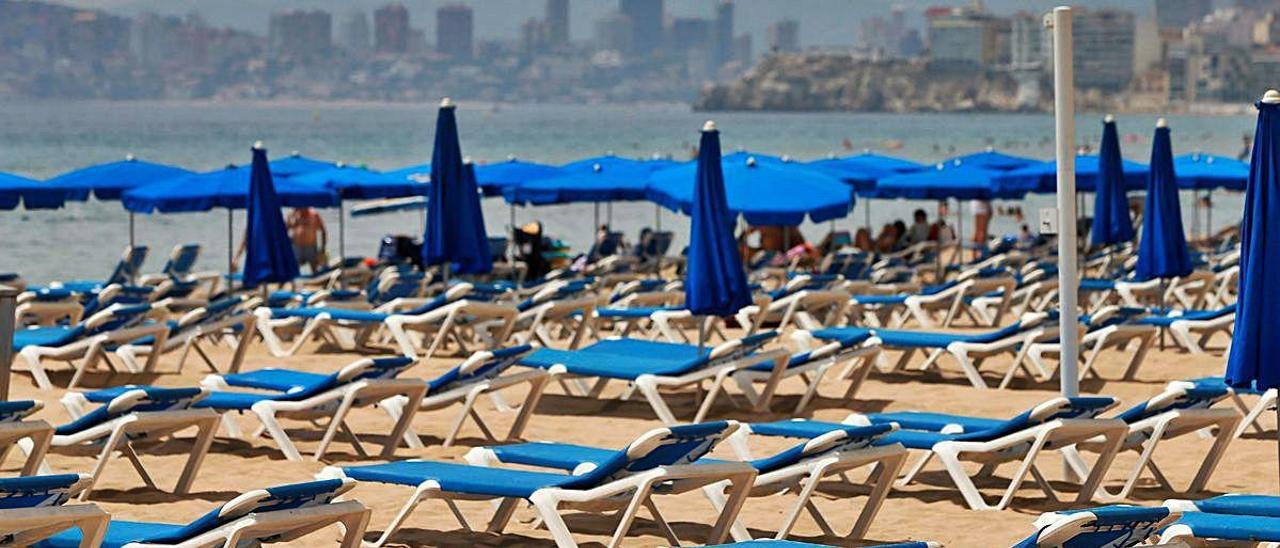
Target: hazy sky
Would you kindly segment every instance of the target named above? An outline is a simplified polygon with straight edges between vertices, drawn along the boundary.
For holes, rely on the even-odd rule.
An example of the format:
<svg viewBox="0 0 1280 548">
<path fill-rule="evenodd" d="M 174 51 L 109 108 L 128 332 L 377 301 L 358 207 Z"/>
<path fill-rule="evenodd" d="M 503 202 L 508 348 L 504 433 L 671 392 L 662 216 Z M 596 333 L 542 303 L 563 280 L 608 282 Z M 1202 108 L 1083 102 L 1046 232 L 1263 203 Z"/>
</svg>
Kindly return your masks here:
<svg viewBox="0 0 1280 548">
<path fill-rule="evenodd" d="M 756 51 L 763 51 L 767 26 L 781 18 L 794 18 L 800 22 L 802 46 L 849 45 L 856 40 L 859 21 L 865 17 L 888 14 L 894 5 L 904 6 L 916 25 L 920 24 L 920 13 L 931 5 L 968 5 L 970 0 L 734 0 L 736 32 L 749 32 L 754 35 Z M 319 8 L 339 15 L 354 10 L 370 11 L 390 0 L 60 0 L 64 3 L 130 14 L 145 11 L 181 15 L 196 9 L 214 25 L 235 27 L 265 33 L 268 13 L 292 8 Z M 425 30 L 429 38 L 434 34 L 434 10 L 443 4 L 458 3 L 470 5 L 475 9 L 477 37 L 483 39 L 509 39 L 518 36 L 519 23 L 531 17 L 542 17 L 545 0 L 399 0 L 411 10 L 412 26 Z M 592 37 L 593 21 L 617 9 L 618 0 L 570 0 L 572 40 L 586 40 Z M 1020 10 L 1042 11 L 1064 2 L 1060 0 L 986 0 L 986 7 L 998 13 L 1010 13 Z M 718 0 L 666 0 L 666 12 L 675 16 L 710 16 Z M 1145 16 L 1150 15 L 1152 0 L 1076 0 L 1071 4 L 1096 7 L 1111 6 L 1134 10 Z"/>
</svg>

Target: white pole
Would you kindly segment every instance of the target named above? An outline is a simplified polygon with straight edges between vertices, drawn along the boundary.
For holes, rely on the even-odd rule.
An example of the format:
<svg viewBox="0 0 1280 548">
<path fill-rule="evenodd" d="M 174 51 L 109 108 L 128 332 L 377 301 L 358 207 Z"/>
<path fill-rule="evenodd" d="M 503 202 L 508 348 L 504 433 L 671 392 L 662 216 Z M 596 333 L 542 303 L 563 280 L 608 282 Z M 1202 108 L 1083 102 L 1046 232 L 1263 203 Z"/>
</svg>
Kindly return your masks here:
<svg viewBox="0 0 1280 548">
<path fill-rule="evenodd" d="M 1052 20 L 1048 22 L 1052 29 L 1054 47 L 1055 133 L 1056 142 L 1058 227 L 1060 327 L 1061 357 L 1060 391 L 1064 397 L 1073 397 L 1079 394 L 1078 377 L 1077 303 L 1078 293 L 1077 246 L 1074 151 L 1075 144 L 1072 33 L 1072 11 L 1070 7 L 1056 7 L 1052 13 Z"/>
<path fill-rule="evenodd" d="M 340 261 L 345 259 L 345 213 L 344 202 L 340 201 L 339 204 L 338 218 L 339 230 L 339 259 Z"/>
</svg>

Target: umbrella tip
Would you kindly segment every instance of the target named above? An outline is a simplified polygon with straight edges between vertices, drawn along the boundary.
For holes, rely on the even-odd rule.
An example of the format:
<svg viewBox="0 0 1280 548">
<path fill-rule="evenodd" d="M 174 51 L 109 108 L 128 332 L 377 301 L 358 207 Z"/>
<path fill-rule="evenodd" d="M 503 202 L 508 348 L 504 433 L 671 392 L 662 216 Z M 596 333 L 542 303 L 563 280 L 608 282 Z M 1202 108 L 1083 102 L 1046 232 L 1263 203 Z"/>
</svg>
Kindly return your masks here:
<svg viewBox="0 0 1280 548">
<path fill-rule="evenodd" d="M 260 150 L 264 149 L 264 145 L 263 141 L 259 140 L 258 140 L 253 143 L 253 144 L 252 148 L 256 150 Z"/>
<path fill-rule="evenodd" d="M 335 167 L 338 168 L 345 168 L 346 166 L 345 162 L 343 161 L 339 161 L 335 162 Z"/>
<path fill-rule="evenodd" d="M 508 161 L 515 161 L 518 157 L 514 154 L 508 154 L 506 157 Z"/>
<path fill-rule="evenodd" d="M 127 161 L 132 162 L 136 160 L 136 157 L 131 153 L 127 153 L 125 157 L 126 162 Z"/>
<path fill-rule="evenodd" d="M 785 154 L 780 158 L 782 162 L 787 163 L 789 163 L 793 161 L 793 159 L 790 155 L 786 154 Z"/>
<path fill-rule="evenodd" d="M 469 156 L 465 156 L 464 155 L 463 160 L 464 165 L 467 164 L 472 164 L 473 162 L 473 158 Z"/>
<path fill-rule="evenodd" d="M 985 147 L 985 151 L 989 153 L 994 152 L 994 148 L 992 145 L 988 145 Z"/>
<path fill-rule="evenodd" d="M 827 160 L 828 159 L 836 159 L 837 156 L 835 152 L 831 151 L 828 151 L 826 155 Z"/>
<path fill-rule="evenodd" d="M 1116 120 L 1113 114 L 1106 114 L 1104 117 L 1104 123 L 1112 123 Z"/>
<path fill-rule="evenodd" d="M 443 97 L 440 103 L 440 108 L 454 108 L 455 104 L 451 98 L 447 97 Z"/>
<path fill-rule="evenodd" d="M 1157 119 L 1156 123 L 1156 127 L 1159 128 L 1164 128 L 1168 127 L 1168 123 L 1166 119 L 1162 117 Z"/>
<path fill-rule="evenodd" d="M 597 163 L 594 163 L 592 167 L 593 172 L 597 173 L 602 172 L 602 168 L 601 164 Z"/>
<path fill-rule="evenodd" d="M 746 160 L 746 165 L 749 167 L 755 167 L 757 163 L 757 162 L 754 156 L 749 156 Z"/>
<path fill-rule="evenodd" d="M 717 127 L 714 121 L 710 120 L 707 120 L 702 127 L 702 131 L 707 132 L 717 131 Z"/>
<path fill-rule="evenodd" d="M 1264 93 L 1263 97 L 1261 101 L 1267 104 L 1273 104 L 1280 103 L 1280 92 L 1274 89 L 1270 89 Z"/>
</svg>

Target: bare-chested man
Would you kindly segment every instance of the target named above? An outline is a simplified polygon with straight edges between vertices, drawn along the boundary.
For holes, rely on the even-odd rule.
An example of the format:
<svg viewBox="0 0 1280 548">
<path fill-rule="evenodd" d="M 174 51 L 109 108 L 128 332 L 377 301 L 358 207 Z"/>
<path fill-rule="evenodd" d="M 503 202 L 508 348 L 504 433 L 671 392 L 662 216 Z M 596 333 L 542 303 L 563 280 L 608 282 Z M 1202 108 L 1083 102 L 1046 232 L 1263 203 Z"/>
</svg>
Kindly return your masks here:
<svg viewBox="0 0 1280 548">
<path fill-rule="evenodd" d="M 300 265 L 309 265 L 313 273 L 325 267 L 323 253 L 327 246 L 327 231 L 323 220 L 315 209 L 308 207 L 294 209 L 286 220 L 295 255 Z"/>
</svg>

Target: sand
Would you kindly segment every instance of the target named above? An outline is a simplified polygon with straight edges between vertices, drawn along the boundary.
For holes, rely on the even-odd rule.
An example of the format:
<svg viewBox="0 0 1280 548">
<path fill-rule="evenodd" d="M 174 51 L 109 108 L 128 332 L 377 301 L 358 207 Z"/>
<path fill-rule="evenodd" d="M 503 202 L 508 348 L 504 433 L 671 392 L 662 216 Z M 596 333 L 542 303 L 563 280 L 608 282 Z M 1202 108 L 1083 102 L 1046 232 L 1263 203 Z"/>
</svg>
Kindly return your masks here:
<svg viewBox="0 0 1280 548">
<path fill-rule="evenodd" d="M 287 462 L 269 439 L 231 439 L 218 437 L 189 496 L 148 490 L 123 458 L 110 464 L 92 499 L 118 519 L 183 523 L 248 489 L 309 480 L 326 465 L 376 464 L 377 457 L 360 458 L 346 442 L 336 443 L 323 461 Z M 970 511 L 936 463 L 916 484 L 892 491 L 864 541 L 826 538 L 807 516 L 801 518 L 793 539 L 848 546 L 910 540 L 933 540 L 949 546 L 1007 547 L 1034 532 L 1033 521 L 1042 512 L 1069 508 L 1069 502 L 1051 502 L 1028 481 L 1007 511 Z M 980 391 L 968 385 L 953 363 L 946 362 L 942 373 L 872 374 L 854 402 L 841 400 L 845 385 L 829 377 L 808 416 L 837 422 L 853 411 L 926 410 L 1006 418 L 1056 394 L 1056 383 L 1017 383 L 1013 389 Z M 594 400 L 565 396 L 553 385 L 524 434 L 528 440 L 564 441 L 619 448 L 642 432 L 661 425 L 642 401 Z M 504 535 L 464 532 L 440 501 L 421 504 L 392 542 L 396 546 L 504 545 L 551 545 L 547 531 L 530 526 L 534 511 L 522 506 Z M 1167 381 L 1216 374 L 1223 371 L 1222 337 L 1210 355 L 1188 355 L 1170 347 L 1152 351 L 1134 381 L 1086 381 L 1083 392 L 1118 397 L 1126 407 L 1157 393 Z M 1233 443 L 1204 495 L 1231 492 L 1275 493 L 1278 487 L 1274 430 L 1267 434 L 1249 433 Z M 428 448 L 421 450 L 399 449 L 395 457 L 460 460 L 470 447 L 487 444 L 480 432 L 469 423 L 457 445 L 444 449 L 440 444 L 457 409 L 419 413 L 414 424 Z M 697 492 L 656 500 L 685 543 L 703 543 L 714 517 L 707 501 Z M 245 361 L 245 371 L 274 365 L 328 373 L 362 355 L 311 346 L 294 358 L 273 358 L 256 342 Z M 195 358 L 175 374 L 177 352 L 164 356 L 158 374 L 150 376 L 94 374 L 87 377 L 88 388 L 135 382 L 172 386 L 193 386 L 209 371 Z M 1211 441 L 1191 436 L 1163 443 L 1155 458 L 1176 485 L 1187 485 Z M 368 539 L 376 538 L 411 491 L 407 488 L 363 483 L 350 493 L 373 510 Z M 163 489 L 172 489 L 184 462 L 189 440 L 183 439 L 145 450 L 141 456 Z M 756 537 L 771 536 L 793 497 L 749 498 L 741 515 Z M 848 531 L 863 499 L 835 486 L 816 501 L 837 531 Z M 801 394 L 798 380 L 783 384 L 773 414 L 750 414 L 722 400 L 712 417 L 757 421 L 785 419 Z M 42 399 L 47 407 L 37 416 L 57 425 L 70 419 L 58 400 L 65 391 L 38 392 L 26 373 L 17 373 L 11 397 Z M 375 455 L 391 423 L 379 409 L 355 410 L 350 423 Z M 594 546 L 607 541 L 614 525 L 612 519 L 575 514 L 567 521 L 581 544 Z M 625 544 L 632 546 L 665 545 L 655 524 L 643 511 Z M 286 423 L 303 453 L 313 450 L 323 429 L 303 421 Z M 55 453 L 47 459 L 55 472 L 88 472 L 94 458 Z M 1135 490 L 1131 503 L 1153 505 L 1182 494 L 1162 491 L 1150 480 Z M 459 504 L 473 526 L 482 531 L 491 511 L 488 502 L 464 502 Z M 444 357 L 421 364 L 409 373 L 429 377 L 462 361 L 457 357 Z M 1099 368 L 1105 379 L 1119 379 L 1128 357 L 1109 352 Z M 479 412 L 502 433 L 514 415 L 496 411 L 486 400 Z M 336 528 L 317 533 L 295 545 L 326 546 L 337 543 Z M 1061 459 L 1046 455 L 1038 464 L 1056 485 L 1062 476 Z M 1132 454 L 1119 457 L 1108 485 L 1119 484 L 1119 471 L 1133 462 Z M 676 413 L 692 416 L 692 397 L 681 397 Z M 12 475 L 20 464 L 12 456 L 3 468 Z M 250 432 L 257 422 L 243 415 L 239 423 Z M 54 382 L 65 386 L 70 373 L 53 374 Z M 229 352 L 217 348 L 212 354 L 221 364 Z M 1001 373 L 1008 360 L 992 363 Z M 621 384 L 605 394 L 617 396 Z"/>
</svg>

